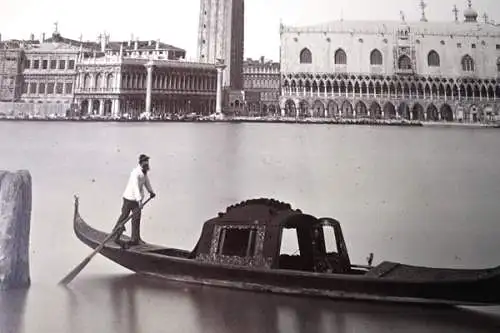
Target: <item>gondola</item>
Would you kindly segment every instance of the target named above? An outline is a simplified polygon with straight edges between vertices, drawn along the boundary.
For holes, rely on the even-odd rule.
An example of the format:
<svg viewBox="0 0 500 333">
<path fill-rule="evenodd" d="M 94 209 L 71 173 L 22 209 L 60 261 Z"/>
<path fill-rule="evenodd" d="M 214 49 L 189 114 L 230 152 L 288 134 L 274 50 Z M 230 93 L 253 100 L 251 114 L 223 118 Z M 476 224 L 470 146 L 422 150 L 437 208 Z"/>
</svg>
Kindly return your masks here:
<svg viewBox="0 0 500 333">
<path fill-rule="evenodd" d="M 308 296 L 318 296 L 338 299 L 452 305 L 500 305 L 500 267 L 485 269 L 458 269 L 421 267 L 386 261 L 376 265 L 353 265 L 350 261 L 340 223 L 332 218 L 317 218 L 292 207 L 288 204 L 271 199 L 262 198 L 249 200 L 231 206 L 216 216 L 204 222 L 199 239 L 193 250 L 189 251 L 141 242 L 137 245 L 124 249 L 113 241 L 107 242 L 100 253 L 114 262 L 136 273 L 151 275 L 167 279 L 199 284 L 248 290 Z M 74 233 L 84 243 L 95 250 L 110 234 L 95 229 L 86 223 L 79 211 L 79 201 L 76 196 L 74 210 Z M 295 237 L 298 246 L 297 253 L 283 254 L 281 245 L 284 232 Z M 129 237 L 122 235 L 122 241 L 128 241 Z"/>
</svg>

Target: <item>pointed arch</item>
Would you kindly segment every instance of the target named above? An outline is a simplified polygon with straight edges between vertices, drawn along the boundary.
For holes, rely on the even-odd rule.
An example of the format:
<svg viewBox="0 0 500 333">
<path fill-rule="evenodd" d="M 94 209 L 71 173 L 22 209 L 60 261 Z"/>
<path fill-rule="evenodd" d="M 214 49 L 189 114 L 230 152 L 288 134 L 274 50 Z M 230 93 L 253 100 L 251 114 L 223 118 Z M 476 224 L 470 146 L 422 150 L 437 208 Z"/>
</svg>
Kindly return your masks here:
<svg viewBox="0 0 500 333">
<path fill-rule="evenodd" d="M 334 63 L 337 65 L 346 65 L 347 63 L 347 57 L 346 52 L 342 49 L 340 48 L 335 52 L 334 57 Z"/>
<path fill-rule="evenodd" d="M 295 117 L 296 115 L 296 106 L 293 100 L 289 99 L 285 102 L 285 117 Z"/>
<path fill-rule="evenodd" d="M 438 89 L 436 85 L 437 84 L 432 84 L 432 94 L 433 96 L 437 96 L 438 94 Z"/>
<path fill-rule="evenodd" d="M 468 98 L 474 97 L 474 92 L 472 86 L 473 85 L 468 84 L 467 86 L 466 93 Z"/>
<path fill-rule="evenodd" d="M 309 113 L 309 103 L 305 100 L 301 100 L 299 103 L 298 114 L 299 118 L 306 118 L 310 116 Z"/>
<path fill-rule="evenodd" d="M 311 92 L 311 84 L 309 80 L 310 79 L 306 79 L 304 85 L 305 91 L 307 92 Z"/>
<path fill-rule="evenodd" d="M 491 84 L 488 88 L 488 98 L 492 98 L 496 97 L 494 95 L 494 90 L 492 85 Z"/>
<path fill-rule="evenodd" d="M 354 93 L 356 94 L 360 94 L 360 87 L 359 82 L 356 81 L 354 87 Z"/>
<path fill-rule="evenodd" d="M 468 72 L 473 72 L 475 69 L 475 64 L 473 59 L 470 55 L 466 54 L 462 59 L 461 63 L 462 65 L 462 70 Z"/>
<path fill-rule="evenodd" d="M 348 81 L 347 89 L 347 93 L 350 94 L 354 93 L 353 92 L 353 88 L 354 89 L 351 81 Z"/>
<path fill-rule="evenodd" d="M 453 116 L 453 112 L 451 108 L 448 104 L 443 104 L 440 110 L 441 118 L 441 119 L 449 122 L 453 121 L 454 117 Z"/>
<path fill-rule="evenodd" d="M 317 101 L 314 101 L 312 109 L 313 115 L 313 117 L 318 118 L 324 118 L 325 116 L 325 106 L 323 102 L 319 100 L 315 100 Z"/>
<path fill-rule="evenodd" d="M 485 86 L 483 85 L 481 88 L 481 97 L 483 98 L 487 98 L 487 90 Z"/>
<path fill-rule="evenodd" d="M 367 92 L 367 87 L 366 82 L 363 81 L 361 84 L 361 92 L 362 94 L 366 94 Z"/>
<path fill-rule="evenodd" d="M 320 80 L 319 87 L 319 91 L 320 93 L 324 93 L 326 91 L 325 88 L 325 82 L 322 80 Z"/>
<path fill-rule="evenodd" d="M 411 60 L 407 55 L 402 55 L 398 60 L 398 68 L 401 70 L 410 70 L 412 69 L 412 65 Z"/>
<path fill-rule="evenodd" d="M 424 90 L 422 82 L 419 82 L 418 85 L 417 89 L 418 89 L 417 93 L 420 98 L 423 98 L 424 92 Z"/>
<path fill-rule="evenodd" d="M 328 102 L 327 109 L 327 114 L 328 118 L 336 118 L 338 114 L 338 107 L 337 103 L 334 102 L 336 101 L 331 100 Z"/>
<path fill-rule="evenodd" d="M 388 119 L 395 119 L 396 117 L 396 111 L 394 106 L 391 102 L 387 102 L 384 106 L 383 111 L 384 109 L 384 117 Z"/>
<path fill-rule="evenodd" d="M 313 93 L 317 93 L 319 88 L 318 89 L 318 84 L 316 80 L 314 80 L 312 84 L 312 91 Z"/>
<path fill-rule="evenodd" d="M 331 93 L 332 91 L 332 84 L 330 80 L 327 80 L 326 85 L 326 91 L 327 93 Z"/>
<path fill-rule="evenodd" d="M 427 109 L 427 120 L 430 121 L 437 121 L 438 119 L 438 111 L 434 104 L 430 104 Z"/>
<path fill-rule="evenodd" d="M 410 110 L 408 105 L 404 102 L 403 102 L 399 105 L 398 109 L 398 113 L 400 117 L 405 119 L 408 120 L 410 119 Z"/>
<path fill-rule="evenodd" d="M 410 94 L 411 92 L 412 96 L 416 96 L 417 94 L 417 90 L 416 86 L 414 82 L 412 82 L 410 88 Z"/>
<path fill-rule="evenodd" d="M 352 105 L 348 100 L 345 100 L 341 107 L 341 116 L 345 118 L 352 118 L 353 114 L 353 110 Z"/>
<path fill-rule="evenodd" d="M 413 107 L 411 114 L 411 116 L 412 120 L 416 120 L 423 121 L 424 119 L 424 110 L 422 106 L 418 103 L 416 103 Z"/>
<path fill-rule="evenodd" d="M 367 115 L 367 108 L 364 102 L 360 101 L 355 105 L 356 115 L 356 117 L 366 117 Z"/>
<path fill-rule="evenodd" d="M 311 64 L 312 62 L 312 55 L 311 51 L 307 48 L 303 48 L 300 52 L 299 57 L 300 63 L 305 64 Z"/>
<path fill-rule="evenodd" d="M 445 93 L 445 89 L 443 83 L 440 83 L 439 88 L 439 96 L 444 97 Z"/>
<path fill-rule="evenodd" d="M 374 86 L 372 81 L 370 81 L 368 87 L 368 92 L 371 96 L 372 95 L 374 94 Z"/>
<path fill-rule="evenodd" d="M 372 118 L 380 119 L 381 117 L 381 108 L 379 104 L 375 101 L 371 103 L 370 110 L 370 114 Z"/>
<path fill-rule="evenodd" d="M 428 54 L 428 66 L 431 67 L 440 67 L 440 57 L 438 53 L 434 50 L 431 50 Z"/>
<path fill-rule="evenodd" d="M 389 94 L 388 93 L 388 87 L 387 82 L 384 81 L 383 84 L 382 89 L 382 93 L 385 95 Z"/>
<path fill-rule="evenodd" d="M 383 64 L 383 60 L 382 53 L 377 49 L 373 49 L 370 55 L 370 64 L 373 65 L 381 65 Z"/>
<path fill-rule="evenodd" d="M 424 90 L 424 92 L 427 98 L 428 97 L 431 95 L 431 87 L 430 89 L 429 84 L 426 84 Z"/>
</svg>

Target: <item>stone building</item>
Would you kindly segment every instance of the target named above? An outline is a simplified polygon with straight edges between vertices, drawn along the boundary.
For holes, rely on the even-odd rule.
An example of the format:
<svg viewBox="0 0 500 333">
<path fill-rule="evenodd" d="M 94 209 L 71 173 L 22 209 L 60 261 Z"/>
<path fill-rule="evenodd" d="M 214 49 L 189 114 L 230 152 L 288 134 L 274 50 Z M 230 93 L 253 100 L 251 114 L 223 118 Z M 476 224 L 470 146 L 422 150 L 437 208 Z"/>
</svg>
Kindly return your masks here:
<svg viewBox="0 0 500 333">
<path fill-rule="evenodd" d="M 77 87 L 75 93 L 75 98 L 79 106 L 80 115 L 84 116 L 89 115 L 112 116 L 126 115 L 136 118 L 145 112 L 158 117 L 163 117 L 173 114 L 188 114 L 194 112 L 198 114 L 207 115 L 215 112 L 217 71 L 214 65 L 187 62 L 176 60 L 132 58 L 123 56 L 123 51 L 115 55 L 103 55 L 81 59 L 78 63 Z"/>
<path fill-rule="evenodd" d="M 33 45 L 25 50 L 26 56 L 23 73 L 23 85 L 21 101 L 32 105 L 35 114 L 43 115 L 52 114 L 64 115 L 66 111 L 70 109 L 73 102 L 76 68 L 76 63 L 79 51 L 79 47 L 65 42 L 56 30 L 50 39 L 41 41 L 41 43 Z"/>
<path fill-rule="evenodd" d="M 303 117 L 384 118 L 399 118 L 430 121 L 446 121 L 473 122 L 490 120 L 499 114 L 500 82 L 500 28 L 486 20 L 480 23 L 470 1 L 464 12 L 464 20 L 459 20 L 458 11 L 455 6 L 455 20 L 448 22 L 427 22 L 422 4 L 422 20 L 408 23 L 402 12 L 400 21 L 357 22 L 339 21 L 304 27 L 291 27 L 281 26 L 281 91 L 280 106 L 283 115 Z"/>
<path fill-rule="evenodd" d="M 44 34 L 40 40 L 35 40 L 33 34 L 29 40 L 2 42 L 0 46 L 10 45 L 9 56 L 1 58 L 0 69 L 6 68 L 0 77 L 12 77 L 17 69 L 19 92 L 12 103 L 0 103 L 0 112 L 16 115 L 45 116 L 55 115 L 92 116 L 117 116 L 125 115 L 136 117 L 144 113 L 155 116 L 191 113 L 206 114 L 215 113 L 218 70 L 215 64 L 185 62 L 186 54 L 185 50 L 158 41 L 133 39 L 126 41 L 111 41 L 109 34 L 102 34 L 94 41 L 75 40 L 63 37 L 58 31 L 57 27 L 50 38 L 46 39 Z M 6 84 L 14 85 L 13 80 L 1 80 Z M 19 59 L 19 67 L 14 66 L 14 59 Z M 6 100 L 12 99 L 11 95 L 4 93 Z M 14 92 L 11 88 L 6 88 L 1 91 Z M 19 54 L 18 58 L 14 58 L 13 54 Z"/>
<path fill-rule="evenodd" d="M 8 44 L 0 44 L 0 101 L 8 101 L 13 102 L 18 100 L 21 95 L 23 65 L 25 56 L 23 51 L 17 48 L 11 49 Z"/>
<path fill-rule="evenodd" d="M 245 60 L 243 68 L 243 88 L 246 96 L 255 93 L 256 95 L 256 101 L 250 102 L 246 99 L 246 106 L 248 114 L 253 115 L 274 115 L 278 113 L 279 109 L 280 85 L 280 66 L 279 62 L 267 61 L 262 56 L 259 60 L 247 59 Z"/>
</svg>

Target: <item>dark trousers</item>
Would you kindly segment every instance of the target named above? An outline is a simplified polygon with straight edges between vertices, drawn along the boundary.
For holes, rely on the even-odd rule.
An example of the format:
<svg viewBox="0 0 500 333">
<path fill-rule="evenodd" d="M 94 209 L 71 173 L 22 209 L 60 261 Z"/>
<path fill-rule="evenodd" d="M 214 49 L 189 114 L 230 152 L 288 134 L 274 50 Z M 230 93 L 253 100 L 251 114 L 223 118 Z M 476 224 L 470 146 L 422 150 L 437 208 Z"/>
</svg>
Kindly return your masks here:
<svg viewBox="0 0 500 333">
<path fill-rule="evenodd" d="M 126 219 L 130 213 L 135 213 L 132 218 L 132 222 L 131 241 L 134 242 L 140 242 L 140 229 L 141 211 L 137 209 L 140 207 L 137 201 L 133 201 L 123 198 L 123 202 L 122 207 L 121 214 L 115 226 L 115 229 L 118 228 L 119 223 Z M 125 230 L 123 226 L 117 233 L 115 239 L 120 239 L 120 237 Z"/>
</svg>

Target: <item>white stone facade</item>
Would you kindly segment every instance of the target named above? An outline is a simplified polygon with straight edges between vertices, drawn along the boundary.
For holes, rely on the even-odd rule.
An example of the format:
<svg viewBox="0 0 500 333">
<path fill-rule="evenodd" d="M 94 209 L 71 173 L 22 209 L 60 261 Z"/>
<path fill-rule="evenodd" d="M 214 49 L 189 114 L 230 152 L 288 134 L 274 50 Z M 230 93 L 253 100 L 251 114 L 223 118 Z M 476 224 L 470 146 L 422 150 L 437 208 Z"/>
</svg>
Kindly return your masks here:
<svg viewBox="0 0 500 333">
<path fill-rule="evenodd" d="M 499 114 L 500 85 L 500 27 L 487 23 L 478 23 L 475 18 L 460 22 L 407 22 L 403 21 L 357 22 L 338 21 L 307 27 L 281 27 L 281 91 L 280 106 L 284 115 L 294 116 L 400 118 L 437 121 L 443 120 L 469 122 L 490 120 Z"/>
</svg>

